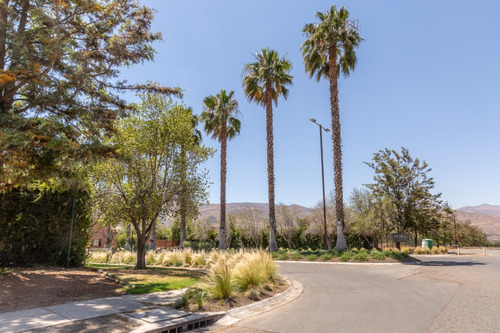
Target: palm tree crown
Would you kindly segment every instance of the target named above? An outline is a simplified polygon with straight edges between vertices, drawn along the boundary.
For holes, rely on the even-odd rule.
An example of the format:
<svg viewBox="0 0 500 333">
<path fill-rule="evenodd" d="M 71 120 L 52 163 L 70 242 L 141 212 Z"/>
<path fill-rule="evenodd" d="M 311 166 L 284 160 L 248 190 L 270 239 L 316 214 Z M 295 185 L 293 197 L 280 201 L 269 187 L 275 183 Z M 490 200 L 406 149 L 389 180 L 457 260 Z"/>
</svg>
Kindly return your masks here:
<svg viewBox="0 0 500 333">
<path fill-rule="evenodd" d="M 212 95 L 205 98 L 203 102 L 204 104 L 204 111 L 201 116 L 202 120 L 204 123 L 204 131 L 220 142 L 225 138 L 230 139 L 239 134 L 241 125 L 240 120 L 233 116 L 239 113 L 238 101 L 234 98 L 234 91 L 227 92 L 223 89 L 215 96 Z M 226 128 L 227 133 L 223 133 Z"/>
<path fill-rule="evenodd" d="M 287 85 L 291 85 L 293 77 L 289 73 L 291 69 L 291 63 L 284 58 L 280 58 L 275 50 L 265 48 L 255 55 L 256 61 L 245 65 L 244 70 L 245 77 L 243 81 L 244 93 L 248 99 L 264 106 L 266 110 L 267 156 L 269 208 L 269 222 L 270 226 L 269 243 L 269 249 L 277 252 L 276 231 L 274 175 L 273 130 L 273 118 L 272 101 L 277 105 L 277 101 L 280 95 L 286 99 L 288 95 Z"/>
<path fill-rule="evenodd" d="M 291 85 L 293 77 L 288 73 L 291 69 L 291 63 L 283 57 L 281 59 L 276 51 L 265 48 L 255 55 L 256 61 L 245 65 L 244 70 L 245 77 L 243 82 L 245 95 L 250 101 L 254 101 L 266 107 L 266 97 L 268 92 L 272 100 L 277 106 L 277 100 L 280 95 L 287 99 L 289 91 L 286 86 Z"/>
<path fill-rule="evenodd" d="M 329 57 L 332 50 L 335 50 L 335 62 L 337 65 L 336 71 L 337 75 L 343 74 L 347 77 L 357 64 L 357 58 L 355 50 L 363 40 L 359 35 L 356 22 L 348 19 L 350 13 L 343 7 L 337 10 L 336 6 L 332 5 L 326 13 L 316 12 L 316 17 L 321 21 L 316 24 L 305 24 L 303 31 L 307 39 L 301 46 L 302 54 L 304 59 L 305 69 L 311 78 L 316 74 L 316 78 L 318 81 L 322 78 L 329 79 L 330 71 Z"/>
<path fill-rule="evenodd" d="M 204 99 L 204 111 L 201 116 L 204 123 L 204 129 L 207 134 L 212 134 L 212 138 L 218 140 L 221 144 L 221 166 L 220 177 L 221 181 L 220 200 L 220 217 L 219 240 L 219 249 L 223 250 L 227 249 L 226 242 L 226 180 L 227 168 L 226 164 L 227 156 L 227 140 L 232 138 L 239 134 L 241 125 L 240 120 L 234 116 L 239 113 L 238 103 L 234 96 L 234 91 L 227 92 L 223 89 L 215 96 L 209 96 Z"/>
</svg>

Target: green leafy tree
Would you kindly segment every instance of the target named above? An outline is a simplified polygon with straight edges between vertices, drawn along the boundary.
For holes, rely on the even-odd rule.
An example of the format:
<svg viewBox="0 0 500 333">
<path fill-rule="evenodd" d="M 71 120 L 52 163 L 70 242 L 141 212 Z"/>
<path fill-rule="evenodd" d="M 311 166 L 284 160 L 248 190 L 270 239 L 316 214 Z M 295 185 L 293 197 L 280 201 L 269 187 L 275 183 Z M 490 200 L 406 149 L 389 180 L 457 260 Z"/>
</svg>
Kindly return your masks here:
<svg viewBox="0 0 500 333">
<path fill-rule="evenodd" d="M 195 144 L 192 134 L 193 130 L 189 113 L 185 112 L 185 107 L 174 103 L 161 95 L 149 93 L 141 96 L 142 104 L 133 111 L 131 116 L 118 121 L 116 134 L 109 140 L 120 155 L 119 159 L 105 159 L 95 167 L 94 178 L 98 190 L 103 191 L 102 200 L 95 208 L 111 215 L 120 215 L 134 226 L 137 237 L 137 260 L 136 269 L 144 269 L 146 265 L 145 258 L 145 243 L 153 227 L 160 217 L 174 214 L 178 209 L 177 198 L 184 189 L 181 185 L 181 146 L 186 152 L 186 166 L 189 171 L 183 184 L 189 190 L 190 196 L 199 202 L 206 202 L 206 173 L 199 170 L 199 165 L 207 160 L 212 153 L 210 149 Z"/>
<path fill-rule="evenodd" d="M 160 33 L 151 32 L 152 10 L 139 4 L 137 0 L 104 1 L 84 0 L 1 0 L 0 5 L 0 150 L 0 187 L 5 190 L 34 179 L 48 180 L 56 176 L 65 180 L 75 177 L 72 165 L 75 160 L 84 160 L 90 156 L 108 156 L 112 151 L 102 144 L 102 136 L 113 132 L 116 117 L 130 108 L 119 94 L 127 90 L 144 90 L 161 92 L 167 94 L 178 94 L 180 90 L 162 87 L 154 84 L 128 84 L 124 81 L 118 81 L 120 68 L 152 60 L 154 53 L 152 43 L 161 39 Z"/>
<path fill-rule="evenodd" d="M 226 242 L 227 238 L 226 221 L 226 188 L 227 162 L 227 141 L 239 134 L 241 125 L 240 120 L 235 117 L 239 112 L 238 103 L 234 96 L 234 90 L 227 93 L 223 88 L 218 94 L 209 96 L 204 99 L 204 111 L 201 116 L 204 126 L 205 132 L 212 135 L 212 139 L 217 139 L 221 144 L 221 157 L 220 180 L 221 184 L 220 191 L 220 217 L 219 240 L 219 249 L 226 250 L 227 246 Z"/>
<path fill-rule="evenodd" d="M 366 243 L 370 244 L 371 248 L 379 248 L 379 244 L 383 242 L 385 231 L 391 228 L 391 214 L 388 205 L 382 200 L 380 200 L 369 191 L 365 189 L 354 189 L 349 199 L 351 214 L 351 218 L 348 227 L 350 233 L 358 235 L 362 237 Z"/>
<path fill-rule="evenodd" d="M 262 105 L 266 110 L 267 155 L 268 186 L 269 208 L 269 222 L 270 226 L 269 243 L 269 249 L 272 251 L 277 251 L 276 233 L 275 192 L 273 133 L 273 101 L 276 107 L 278 99 L 281 95 L 286 99 L 289 91 L 287 87 L 292 84 L 293 76 L 290 75 L 291 66 L 291 62 L 284 57 L 280 58 L 277 51 L 266 48 L 255 55 L 256 61 L 245 65 L 244 70 L 245 76 L 243 82 L 245 96 L 250 100 Z"/>
<path fill-rule="evenodd" d="M 338 78 L 341 73 L 347 76 L 354 70 L 357 60 L 355 50 L 362 40 L 358 33 L 358 28 L 354 21 L 349 19 L 349 12 L 342 6 L 339 10 L 334 4 L 326 13 L 316 12 L 316 16 L 320 21 L 316 24 L 306 24 L 303 29 L 306 39 L 301 48 L 305 66 L 305 70 L 311 78 L 315 76 L 318 81 L 322 78 L 328 79 L 330 84 L 330 97 L 332 124 L 332 135 L 334 159 L 333 164 L 334 174 L 337 229 L 337 236 L 336 249 L 343 250 L 347 248 L 345 237 L 345 228 L 343 202 L 343 181 L 341 139 L 341 130 L 338 91 Z"/>
<path fill-rule="evenodd" d="M 419 231 L 425 234 L 429 231 L 429 226 L 425 224 L 429 219 L 437 206 L 440 194 L 435 195 L 430 192 L 434 187 L 434 179 L 427 176 L 431 170 L 427 163 L 416 158 L 412 158 L 407 148 L 402 147 L 400 152 L 386 148 L 374 154 L 372 162 L 364 162 L 375 171 L 374 183 L 366 185 L 377 198 L 388 200 L 394 213 L 394 217 L 395 223 L 394 228 L 396 232 L 404 232 L 408 229 L 413 230 L 417 236 Z"/>
</svg>

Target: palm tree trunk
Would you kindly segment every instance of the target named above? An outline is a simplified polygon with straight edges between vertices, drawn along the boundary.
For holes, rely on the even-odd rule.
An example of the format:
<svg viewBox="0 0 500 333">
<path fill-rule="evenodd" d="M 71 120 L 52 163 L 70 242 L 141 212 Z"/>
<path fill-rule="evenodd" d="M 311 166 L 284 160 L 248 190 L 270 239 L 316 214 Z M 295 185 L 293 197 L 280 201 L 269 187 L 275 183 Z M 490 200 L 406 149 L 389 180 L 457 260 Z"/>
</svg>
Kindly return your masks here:
<svg viewBox="0 0 500 333">
<path fill-rule="evenodd" d="M 347 249 L 347 245 L 345 237 L 344 211 L 343 206 L 343 184 L 341 134 L 341 128 L 339 110 L 338 87 L 337 51 L 335 46 L 331 46 L 329 50 L 329 69 L 330 91 L 331 112 L 332 120 L 332 130 L 333 152 L 334 160 L 333 164 L 334 170 L 335 196 L 335 209 L 337 221 L 337 233 L 336 250 L 343 250 Z"/>
<path fill-rule="evenodd" d="M 219 249 L 223 250 L 227 250 L 226 239 L 227 235 L 226 228 L 226 183 L 227 165 L 226 161 L 227 157 L 227 128 L 224 122 L 221 135 L 221 170 L 220 176 L 221 180 L 220 199 L 220 218 L 219 241 Z"/>
<path fill-rule="evenodd" d="M 274 161 L 273 138 L 273 118 L 272 101 L 270 93 L 271 91 L 271 85 L 269 81 L 266 85 L 266 120 L 267 142 L 267 160 L 268 182 L 269 211 L 270 234 L 269 235 L 269 251 L 278 251 L 276 239 L 276 232 L 275 197 Z"/>
<path fill-rule="evenodd" d="M 180 236 L 179 249 L 184 249 L 184 243 L 186 239 L 186 225 L 187 205 L 186 200 L 187 202 L 186 194 L 187 196 L 186 183 L 187 162 L 186 151 L 183 145 L 181 148 L 181 183 L 182 189 L 180 201 Z"/>
</svg>

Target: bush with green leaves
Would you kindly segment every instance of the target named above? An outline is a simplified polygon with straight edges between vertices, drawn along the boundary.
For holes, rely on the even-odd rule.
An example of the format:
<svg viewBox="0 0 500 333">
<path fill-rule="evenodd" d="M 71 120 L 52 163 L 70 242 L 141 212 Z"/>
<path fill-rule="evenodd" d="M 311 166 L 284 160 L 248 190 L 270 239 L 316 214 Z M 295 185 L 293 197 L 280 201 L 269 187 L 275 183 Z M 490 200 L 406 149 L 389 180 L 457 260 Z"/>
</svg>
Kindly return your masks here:
<svg viewBox="0 0 500 333">
<path fill-rule="evenodd" d="M 355 253 L 352 251 L 348 250 L 343 252 L 342 253 L 340 256 L 340 261 L 345 262 L 350 261 L 352 257 L 353 257 Z"/>
<path fill-rule="evenodd" d="M 370 258 L 369 254 L 365 251 L 359 251 L 351 258 L 355 261 L 361 262 L 368 261 Z"/>
<path fill-rule="evenodd" d="M 306 259 L 309 261 L 316 261 L 318 259 L 318 255 L 314 254 L 311 254 L 307 255 Z"/>
</svg>

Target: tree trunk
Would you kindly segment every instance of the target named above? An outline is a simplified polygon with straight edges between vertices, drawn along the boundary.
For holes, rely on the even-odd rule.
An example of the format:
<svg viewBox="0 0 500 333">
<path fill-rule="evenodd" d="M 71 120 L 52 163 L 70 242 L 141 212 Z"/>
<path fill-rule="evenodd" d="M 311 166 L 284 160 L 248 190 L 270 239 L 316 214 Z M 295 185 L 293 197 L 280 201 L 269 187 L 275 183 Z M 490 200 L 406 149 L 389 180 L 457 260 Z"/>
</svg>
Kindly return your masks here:
<svg viewBox="0 0 500 333">
<path fill-rule="evenodd" d="M 153 225 L 150 232 L 150 237 L 149 250 L 156 250 L 156 223 L 153 223 Z"/>
<path fill-rule="evenodd" d="M 105 237 L 105 248 L 110 248 L 111 246 L 111 226 L 109 225 L 106 226 Z"/>
<path fill-rule="evenodd" d="M 347 245 L 345 237 L 345 225 L 344 220 L 343 197 L 342 151 L 341 142 L 341 128 L 339 110 L 337 61 L 337 51 L 335 46 L 331 46 L 329 50 L 329 69 L 330 91 L 331 114 L 332 120 L 332 130 L 333 152 L 334 161 L 333 162 L 334 175 L 335 193 L 335 209 L 337 221 L 337 233 L 336 250 L 343 250 L 347 249 Z"/>
<path fill-rule="evenodd" d="M 126 241 L 124 249 L 126 251 L 131 251 L 131 225 L 130 223 L 127 227 L 126 232 Z"/>
<path fill-rule="evenodd" d="M 219 241 L 219 250 L 226 250 L 227 248 L 226 241 L 227 237 L 226 222 L 226 190 L 227 158 L 227 126 L 225 122 L 222 127 L 221 140 L 221 157 L 220 164 L 221 162 L 220 177 L 221 184 L 220 193 L 220 218 Z"/>
<path fill-rule="evenodd" d="M 269 222 L 270 226 L 269 241 L 269 251 L 278 251 L 276 239 L 276 226 L 275 203 L 275 194 L 274 161 L 273 138 L 273 120 L 272 99 L 270 94 L 271 90 L 271 82 L 266 82 L 266 121 L 267 143 L 267 160 L 268 182 L 269 213 Z"/>
<path fill-rule="evenodd" d="M 180 236 L 179 249 L 184 250 L 184 243 L 186 240 L 186 232 L 187 210 L 187 197 L 186 199 L 187 193 L 186 184 L 187 162 L 186 152 L 184 147 L 181 147 L 181 182 L 182 190 L 180 201 Z"/>
<path fill-rule="evenodd" d="M 144 269 L 146 269 L 146 263 L 145 256 L 146 252 L 145 245 L 146 235 L 142 233 L 137 232 L 137 258 L 135 270 Z"/>
</svg>

